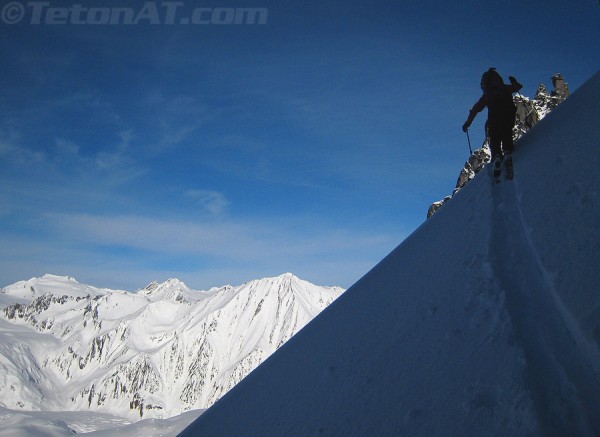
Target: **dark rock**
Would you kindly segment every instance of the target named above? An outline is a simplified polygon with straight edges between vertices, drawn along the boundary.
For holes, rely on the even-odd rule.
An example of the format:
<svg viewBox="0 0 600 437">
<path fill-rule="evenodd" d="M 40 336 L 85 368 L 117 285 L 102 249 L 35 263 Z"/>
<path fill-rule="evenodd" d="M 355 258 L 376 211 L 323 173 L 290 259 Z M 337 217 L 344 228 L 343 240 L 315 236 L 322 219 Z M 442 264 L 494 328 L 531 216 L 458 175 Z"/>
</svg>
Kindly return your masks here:
<svg viewBox="0 0 600 437">
<path fill-rule="evenodd" d="M 513 101 L 516 107 L 516 118 L 515 125 L 513 129 L 513 139 L 516 141 L 567 98 L 570 94 L 569 88 L 561 73 L 552 76 L 552 81 L 554 90 L 549 92 L 544 84 L 540 84 L 535 95 L 534 99 L 530 99 L 518 93 L 513 97 Z M 456 186 L 451 196 L 446 196 L 443 200 L 435 202 L 429 207 L 427 214 L 427 218 L 429 218 L 451 199 L 453 195 L 466 185 L 470 180 L 490 162 L 491 156 L 489 148 L 489 137 L 487 137 L 482 147 L 474 151 L 465 164 L 459 175 Z M 518 148 L 518 143 L 516 143 L 514 148 Z"/>
</svg>

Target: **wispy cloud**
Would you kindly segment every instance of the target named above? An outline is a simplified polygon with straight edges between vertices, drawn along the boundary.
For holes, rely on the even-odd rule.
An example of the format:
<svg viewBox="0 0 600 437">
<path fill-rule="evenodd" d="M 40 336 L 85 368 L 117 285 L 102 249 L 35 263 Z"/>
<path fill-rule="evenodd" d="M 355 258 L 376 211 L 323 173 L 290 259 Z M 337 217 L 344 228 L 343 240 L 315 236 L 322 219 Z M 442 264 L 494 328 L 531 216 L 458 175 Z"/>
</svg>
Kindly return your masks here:
<svg viewBox="0 0 600 437">
<path fill-rule="evenodd" d="M 227 199 L 224 194 L 216 191 L 197 189 L 192 189 L 185 192 L 185 197 L 189 198 L 193 203 L 214 215 L 218 215 L 221 214 L 229 207 L 230 203 Z"/>
<path fill-rule="evenodd" d="M 108 151 L 100 151 L 95 157 L 95 162 L 98 167 L 102 169 L 115 168 L 124 165 L 129 165 L 133 162 L 129 155 L 130 143 L 136 137 L 133 133 L 133 128 L 119 133 L 120 142 L 116 144 L 115 149 Z"/>
<path fill-rule="evenodd" d="M 404 236 L 382 233 L 358 233 L 346 229 L 326 227 L 311 220 L 302 221 L 299 217 L 288 223 L 278 220 L 254 222 L 246 220 L 198 220 L 192 221 L 151 218 L 136 215 L 106 216 L 83 214 L 48 214 L 44 218 L 54 234 L 80 245 L 93 245 L 125 247 L 149 253 L 179 256 L 204 256 L 240 262 L 261 262 L 271 259 L 311 259 L 315 261 L 317 257 L 346 259 L 364 253 L 380 252 L 383 248 L 387 249 Z"/>
<path fill-rule="evenodd" d="M 66 137 L 49 138 L 44 142 L 43 147 L 16 131 L 9 133 L 0 130 L 0 157 L 4 169 L 0 174 L 0 200 L 4 213 L 11 212 L 23 214 L 24 216 L 37 215 L 47 212 L 66 210 L 94 211 L 110 205 L 126 205 L 131 203 L 130 187 L 133 182 L 148 173 L 146 167 L 133 156 L 129 146 L 133 136 L 131 129 L 115 134 L 116 139 L 113 144 L 103 144 L 103 147 L 94 147 L 74 141 Z"/>
<path fill-rule="evenodd" d="M 348 228 L 328 226 L 311 219 L 297 217 L 291 220 L 252 221 L 246 220 L 182 220 L 125 215 L 120 216 L 54 213 L 24 219 L 23 227 L 32 226 L 37 230 L 30 236 L 17 236 L 0 233 L 0 276 L 5 283 L 48 273 L 76 276 L 80 281 L 99 286 L 135 290 L 154 280 L 163 280 L 175 276 L 198 290 L 228 283 L 232 284 L 291 271 L 304 278 L 319 284 L 349 286 L 369 269 L 403 239 L 405 235 L 382 232 L 358 231 Z"/>
<path fill-rule="evenodd" d="M 15 164 L 19 165 L 43 162 L 46 158 L 46 154 L 41 151 L 34 150 L 24 147 L 19 144 L 21 136 L 17 132 L 12 130 L 0 129 L 0 156 L 3 160 L 5 164 Z"/>
<path fill-rule="evenodd" d="M 196 97 L 173 94 L 165 94 L 162 90 L 155 90 L 147 93 L 144 99 L 140 102 L 145 119 L 138 122 L 152 132 L 152 140 L 147 146 L 152 153 L 158 154 L 169 151 L 190 139 L 193 133 L 203 126 L 206 122 L 212 119 L 213 115 L 206 104 L 202 102 Z"/>
</svg>

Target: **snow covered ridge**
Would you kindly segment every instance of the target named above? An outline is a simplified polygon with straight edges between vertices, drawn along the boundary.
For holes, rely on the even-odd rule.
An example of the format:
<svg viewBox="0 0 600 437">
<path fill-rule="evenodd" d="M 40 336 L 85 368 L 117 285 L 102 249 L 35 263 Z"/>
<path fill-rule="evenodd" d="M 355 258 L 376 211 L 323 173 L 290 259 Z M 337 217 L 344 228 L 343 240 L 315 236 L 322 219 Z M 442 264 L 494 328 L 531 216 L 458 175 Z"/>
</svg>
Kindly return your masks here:
<svg viewBox="0 0 600 437">
<path fill-rule="evenodd" d="M 99 411 L 137 420 L 150 417 L 165 418 L 193 409 L 208 408 L 341 294 L 344 290 L 338 287 L 320 287 L 289 274 L 253 281 L 236 287 L 227 286 L 204 291 L 194 291 L 175 278 L 161 284 L 153 283 L 136 293 L 98 288 L 80 284 L 74 278 L 49 275 L 16 283 L 0 290 L 0 303 L 3 307 L 0 317 L 0 406 L 14 410 Z"/>
<path fill-rule="evenodd" d="M 513 181 L 492 184 L 490 171 L 483 170 L 443 208 L 405 240 L 293 338 L 190 425 L 179 437 L 317 436 L 600 436 L 600 219 L 600 104 L 600 71 L 522 138 L 513 158 L 518 175 Z"/>
<path fill-rule="evenodd" d="M 513 95 L 513 101 L 517 109 L 515 125 L 513 129 L 513 139 L 516 141 L 567 98 L 570 94 L 568 85 L 561 74 L 557 73 L 551 77 L 554 90 L 549 92 L 544 84 L 539 85 L 535 96 L 532 100 L 520 94 Z M 491 154 L 489 146 L 489 138 L 485 138 L 484 142 L 480 148 L 475 150 L 469 158 L 460 173 L 453 193 L 442 200 L 433 203 L 428 209 L 427 218 L 429 218 L 456 194 L 461 189 L 479 173 L 491 159 Z M 516 150 L 520 144 L 515 144 Z"/>
</svg>

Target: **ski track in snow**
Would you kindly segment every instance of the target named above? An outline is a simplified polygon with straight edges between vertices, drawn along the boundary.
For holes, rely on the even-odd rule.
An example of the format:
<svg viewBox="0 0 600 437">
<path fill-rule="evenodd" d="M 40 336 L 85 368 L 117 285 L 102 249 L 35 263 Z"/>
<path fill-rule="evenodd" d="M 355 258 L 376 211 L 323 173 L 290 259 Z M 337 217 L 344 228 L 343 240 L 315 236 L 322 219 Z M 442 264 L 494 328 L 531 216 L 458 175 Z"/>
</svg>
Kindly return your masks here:
<svg viewBox="0 0 600 437">
<path fill-rule="evenodd" d="M 596 121 L 600 118 L 600 76 L 599 72 L 520 140 L 515 155 L 515 180 L 493 185 L 489 168 L 479 174 L 430 220 L 412 234 L 329 307 L 189 427 L 180 436 L 305 436 L 309 435 L 360 436 L 583 436 L 600 437 L 600 305 L 597 286 L 600 282 L 599 197 L 600 136 Z"/>
<path fill-rule="evenodd" d="M 525 384 L 532 392 L 540 422 L 544 427 L 544 435 L 594 435 L 592 430 L 600 428 L 600 414 L 593 417 L 585 413 L 591 410 L 582 406 L 595 405 L 594 411 L 600 411 L 599 384 L 590 386 L 590 381 L 598 381 L 600 359 L 597 349 L 588 344 L 554 287 L 551 275 L 543 266 L 533 244 L 519 201 L 517 179 L 510 181 L 504 180 L 498 184 L 492 184 L 492 229 L 490 247 L 494 275 L 506 297 L 506 306 L 512 322 L 517 342 L 522 348 L 527 362 Z M 565 428 L 567 423 L 576 423 L 579 429 Z"/>
</svg>

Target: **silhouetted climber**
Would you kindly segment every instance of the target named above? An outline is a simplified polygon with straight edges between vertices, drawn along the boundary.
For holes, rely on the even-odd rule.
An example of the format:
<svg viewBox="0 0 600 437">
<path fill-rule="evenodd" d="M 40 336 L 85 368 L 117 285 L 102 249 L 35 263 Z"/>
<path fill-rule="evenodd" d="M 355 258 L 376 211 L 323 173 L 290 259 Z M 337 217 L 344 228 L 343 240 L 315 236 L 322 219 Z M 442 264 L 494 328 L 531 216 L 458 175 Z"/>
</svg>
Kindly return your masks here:
<svg viewBox="0 0 600 437">
<path fill-rule="evenodd" d="M 509 179 L 512 178 L 512 159 L 511 154 L 513 150 L 513 127 L 515 123 L 516 109 L 512 98 L 512 94 L 519 91 L 523 86 L 513 77 L 509 75 L 510 85 L 506 85 L 494 67 L 484 73 L 481 79 L 482 96 L 475 104 L 469 112 L 469 116 L 462 128 L 465 133 L 477 114 L 488 106 L 488 119 L 486 125 L 489 133 L 492 161 L 494 165 L 494 178 L 499 179 L 503 157 L 507 170 Z"/>
</svg>

